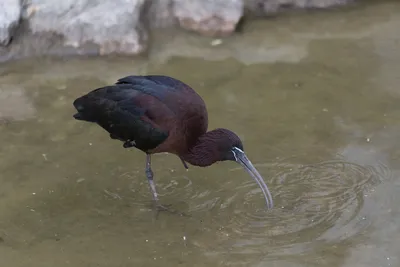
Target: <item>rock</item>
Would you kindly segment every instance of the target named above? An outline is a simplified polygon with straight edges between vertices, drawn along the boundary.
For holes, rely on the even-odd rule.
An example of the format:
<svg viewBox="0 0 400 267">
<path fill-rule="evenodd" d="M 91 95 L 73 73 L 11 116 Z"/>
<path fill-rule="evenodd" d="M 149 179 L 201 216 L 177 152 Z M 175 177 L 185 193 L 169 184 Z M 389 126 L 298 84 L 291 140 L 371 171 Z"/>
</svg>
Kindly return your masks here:
<svg viewBox="0 0 400 267">
<path fill-rule="evenodd" d="M 103 55 L 115 53 L 132 55 L 141 53 L 147 50 L 149 39 L 147 29 L 160 28 L 167 28 L 178 24 L 183 28 L 203 35 L 215 37 L 231 35 L 238 28 L 245 9 L 250 14 L 264 15 L 278 12 L 287 8 L 325 8 L 350 3 L 356 0 L 65 0 L 61 1 L 51 0 L 0 0 L 0 62 L 13 59 L 19 59 L 34 56 L 52 55 L 56 56 L 81 55 Z M 7 45 L 12 40 L 12 45 Z"/>
<path fill-rule="evenodd" d="M 278 12 L 283 9 L 292 8 L 304 9 L 315 8 L 327 8 L 331 7 L 344 5 L 352 2 L 355 0 L 244 0 L 245 9 L 251 12 L 251 14 L 260 15 L 265 15 L 272 14 Z"/>
<path fill-rule="evenodd" d="M 146 13 L 147 15 L 147 22 L 151 29 L 152 28 L 167 28 L 172 26 L 177 23 L 176 22 L 176 18 L 174 17 L 173 10 L 173 4 L 172 0 L 147 0 L 150 4 Z"/>
<path fill-rule="evenodd" d="M 99 53 L 102 55 L 114 53 L 129 54 L 137 54 L 143 52 L 146 48 L 147 34 L 141 21 L 142 9 L 146 0 L 114 0 L 110 1 L 98 0 L 65 0 L 61 1 L 47 0 L 30 0 L 25 12 L 25 17 L 29 17 L 29 29 L 34 35 L 38 35 L 51 33 L 58 36 L 61 36 L 65 45 L 77 48 L 89 43 L 94 44 L 99 46 Z"/>
<path fill-rule="evenodd" d="M 243 14 L 243 2 L 240 0 L 174 0 L 174 15 L 178 20 L 181 27 L 188 30 L 195 31 L 207 36 L 226 36 L 231 34 L 235 30 L 236 26 Z"/>
<path fill-rule="evenodd" d="M 6 46 L 10 42 L 15 30 L 18 25 L 20 19 L 21 13 L 21 5 L 20 0 L 0 0 L 0 45 Z"/>
</svg>

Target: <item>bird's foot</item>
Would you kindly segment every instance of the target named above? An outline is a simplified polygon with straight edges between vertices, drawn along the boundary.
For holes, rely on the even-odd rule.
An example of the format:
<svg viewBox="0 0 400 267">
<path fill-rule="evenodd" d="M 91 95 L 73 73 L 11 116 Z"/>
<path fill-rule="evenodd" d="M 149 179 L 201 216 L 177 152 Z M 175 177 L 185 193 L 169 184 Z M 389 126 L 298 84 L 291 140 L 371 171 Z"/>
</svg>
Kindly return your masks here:
<svg viewBox="0 0 400 267">
<path fill-rule="evenodd" d="M 125 141 L 123 144 L 124 149 L 125 148 L 129 148 L 134 147 L 136 146 L 136 142 L 133 140 L 127 140 L 129 141 Z"/>
<path fill-rule="evenodd" d="M 190 217 L 190 215 L 182 212 L 180 212 L 170 207 L 172 206 L 171 204 L 163 205 L 162 205 L 157 202 L 155 202 L 156 218 L 157 218 L 160 212 L 164 211 L 172 214 L 186 217 Z"/>
</svg>

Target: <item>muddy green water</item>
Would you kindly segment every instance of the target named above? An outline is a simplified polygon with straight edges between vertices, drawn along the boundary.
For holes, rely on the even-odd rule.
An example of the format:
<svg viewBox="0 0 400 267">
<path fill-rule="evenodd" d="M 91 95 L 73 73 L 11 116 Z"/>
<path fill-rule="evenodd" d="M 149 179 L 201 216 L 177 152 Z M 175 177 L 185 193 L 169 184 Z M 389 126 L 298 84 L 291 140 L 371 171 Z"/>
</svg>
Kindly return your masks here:
<svg viewBox="0 0 400 267">
<path fill-rule="evenodd" d="M 346 266 L 357 267 L 400 266 L 400 104 L 400 3 L 392 3 L 364 6 L 341 12 L 284 16 L 268 21 L 259 21 L 246 25 L 242 35 L 229 38 L 217 46 L 209 45 L 211 40 L 197 37 L 191 34 L 159 34 L 165 41 L 153 46 L 151 60 L 111 58 L 107 59 L 31 60 L 0 65 L 0 267 L 102 266 Z M 192 85 L 204 98 L 208 106 L 211 128 L 224 127 L 234 130 L 243 140 L 247 154 L 265 178 L 275 200 L 275 209 L 265 212 L 263 195 L 250 177 L 234 163 L 221 163 L 205 169 L 190 166 L 187 173 L 176 156 L 163 154 L 153 157 L 153 170 L 162 202 L 192 215 L 188 218 L 161 213 L 156 221 L 151 206 L 151 197 L 144 171 L 145 155 L 139 151 L 122 149 L 121 143 L 114 141 L 98 126 L 74 121 L 72 102 L 79 95 L 132 73 L 155 73 L 171 75 Z"/>
</svg>

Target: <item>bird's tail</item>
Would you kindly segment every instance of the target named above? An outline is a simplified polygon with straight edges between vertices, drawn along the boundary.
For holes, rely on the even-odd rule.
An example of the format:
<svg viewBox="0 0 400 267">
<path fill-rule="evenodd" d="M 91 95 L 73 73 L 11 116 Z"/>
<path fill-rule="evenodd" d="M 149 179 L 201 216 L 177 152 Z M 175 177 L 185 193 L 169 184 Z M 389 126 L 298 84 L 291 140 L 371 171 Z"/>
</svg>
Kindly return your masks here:
<svg viewBox="0 0 400 267">
<path fill-rule="evenodd" d="M 72 116 L 77 120 L 84 120 L 84 117 L 81 113 L 78 112 Z"/>
<path fill-rule="evenodd" d="M 87 96 L 83 96 L 78 98 L 73 102 L 73 106 L 75 107 L 78 112 L 72 116 L 76 119 L 84 121 L 92 122 L 96 122 L 93 106 Z"/>
</svg>

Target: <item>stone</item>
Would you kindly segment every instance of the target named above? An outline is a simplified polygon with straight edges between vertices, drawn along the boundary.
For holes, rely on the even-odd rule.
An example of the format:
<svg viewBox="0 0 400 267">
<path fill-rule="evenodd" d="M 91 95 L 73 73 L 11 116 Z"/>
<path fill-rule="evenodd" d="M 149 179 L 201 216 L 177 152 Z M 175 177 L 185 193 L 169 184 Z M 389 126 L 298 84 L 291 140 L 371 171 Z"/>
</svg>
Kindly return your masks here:
<svg viewBox="0 0 400 267">
<path fill-rule="evenodd" d="M 20 0 L 0 0 L 0 45 L 5 46 L 9 44 L 12 38 L 16 28 L 18 26 L 21 15 L 21 5 Z"/>
<path fill-rule="evenodd" d="M 234 32 L 237 24 L 243 15 L 243 4 L 242 0 L 174 0 L 173 8 L 175 17 L 177 18 L 181 27 L 188 30 L 194 31 L 207 36 L 228 36 Z"/>
<path fill-rule="evenodd" d="M 97 0 L 65 0 L 61 1 L 47 0 L 30 0 L 25 11 L 25 16 L 29 22 L 29 29 L 33 35 L 47 34 L 51 33 L 57 36 L 61 36 L 65 45 L 78 48 L 87 44 L 96 44 L 99 48 L 99 54 L 103 55 L 115 53 L 124 54 L 139 54 L 145 50 L 148 37 L 141 19 L 142 9 L 146 0 L 115 0 L 111 1 Z"/>
<path fill-rule="evenodd" d="M 173 4 L 172 0 L 147 0 L 150 4 L 148 8 L 146 13 L 147 17 L 147 22 L 150 28 L 168 28 L 176 24 L 176 18 L 174 17 L 173 10 Z"/>
<path fill-rule="evenodd" d="M 0 0 L 0 62 L 13 59 L 19 59 L 34 56 L 104 55 L 113 53 L 129 55 L 139 54 L 147 50 L 149 38 L 147 30 L 152 30 L 156 28 L 167 28 L 178 25 L 185 29 L 216 38 L 229 35 L 235 31 L 240 31 L 241 21 L 245 9 L 248 15 L 256 14 L 262 16 L 280 12 L 288 8 L 328 8 L 354 2 L 357 0 L 65 0 L 61 1 L 51 0 Z M 170 31 L 160 30 L 158 34 L 162 33 L 171 34 Z M 170 45 L 161 42 L 161 46 Z"/>
</svg>

